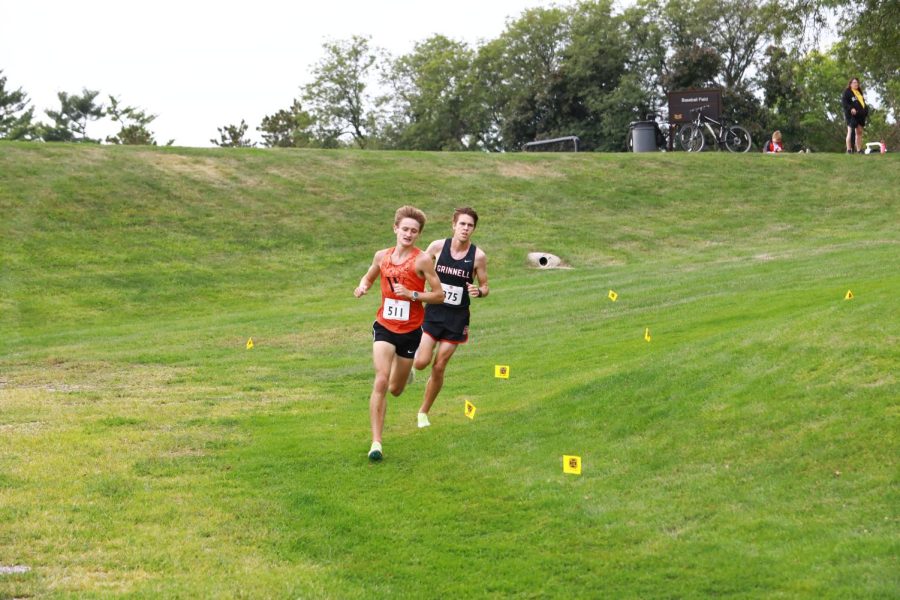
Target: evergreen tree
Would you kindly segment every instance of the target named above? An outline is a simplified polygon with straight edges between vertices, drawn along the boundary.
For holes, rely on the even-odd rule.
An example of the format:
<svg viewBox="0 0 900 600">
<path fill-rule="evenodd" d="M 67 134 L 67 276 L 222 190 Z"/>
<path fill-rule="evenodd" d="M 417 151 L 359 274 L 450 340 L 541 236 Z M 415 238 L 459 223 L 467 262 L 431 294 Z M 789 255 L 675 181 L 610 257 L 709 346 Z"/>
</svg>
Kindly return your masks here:
<svg viewBox="0 0 900 600">
<path fill-rule="evenodd" d="M 226 125 L 217 129 L 220 136 L 220 140 L 212 139 L 209 141 L 219 147 L 254 147 L 255 143 L 244 137 L 249 127 L 242 118 L 240 125 Z"/>
<path fill-rule="evenodd" d="M 99 139 L 93 139 L 87 136 L 87 126 L 89 122 L 102 118 L 106 113 L 104 106 L 95 102 L 99 92 L 84 88 L 81 95 L 76 94 L 70 95 L 65 92 L 59 92 L 60 109 L 58 111 L 46 110 L 45 113 L 54 121 L 53 125 L 43 129 L 42 136 L 45 141 L 71 141 L 95 143 L 100 143 Z"/>
<path fill-rule="evenodd" d="M 295 99 L 289 109 L 283 109 L 270 116 L 265 116 L 257 129 L 262 135 L 264 147 L 305 147 L 310 146 L 312 139 L 311 129 L 313 121 L 309 114 L 303 110 L 300 101 Z"/>
<path fill-rule="evenodd" d="M 36 126 L 32 123 L 34 107 L 26 107 L 30 102 L 25 92 L 20 88 L 13 90 L 6 90 L 7 79 L 0 69 L 0 139 L 21 140 L 31 140 L 37 137 Z"/>
<path fill-rule="evenodd" d="M 131 106 L 121 107 L 119 99 L 110 95 L 109 97 L 110 105 L 107 112 L 112 121 L 120 125 L 120 130 L 116 135 L 107 137 L 106 141 L 112 144 L 135 145 L 157 145 L 153 133 L 146 128 L 155 119 L 157 115 L 150 115 L 140 109 Z"/>
</svg>

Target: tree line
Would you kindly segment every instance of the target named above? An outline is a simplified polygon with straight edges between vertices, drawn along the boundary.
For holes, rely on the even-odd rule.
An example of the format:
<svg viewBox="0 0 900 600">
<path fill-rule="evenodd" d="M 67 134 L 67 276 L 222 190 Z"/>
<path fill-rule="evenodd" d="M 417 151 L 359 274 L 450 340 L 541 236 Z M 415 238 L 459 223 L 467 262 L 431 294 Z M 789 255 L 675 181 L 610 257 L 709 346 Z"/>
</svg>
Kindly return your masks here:
<svg viewBox="0 0 900 600">
<path fill-rule="evenodd" d="M 263 146 L 378 149 L 514 151 L 531 141 L 577 134 L 582 150 L 623 151 L 629 123 L 652 114 L 665 114 L 667 92 L 695 88 L 721 88 L 725 113 L 752 131 L 755 140 L 767 139 L 773 129 L 780 129 L 789 144 L 824 151 L 841 151 L 845 129 L 839 96 L 851 77 L 861 77 L 869 103 L 877 99 L 880 105 L 872 113 L 866 137 L 885 139 L 891 148 L 900 144 L 897 121 L 900 92 L 900 1 L 892 0 L 643 0 L 618 12 L 610 0 L 590 0 L 568 7 L 535 8 L 509 20 L 500 36 L 473 46 L 438 34 L 416 43 L 410 53 L 394 57 L 373 45 L 368 36 L 325 42 L 320 60 L 312 67 L 310 80 L 288 106 L 265 116 L 257 127 Z M 97 91 L 86 89 L 76 94 L 59 93 L 59 109 L 44 111 L 50 122 L 36 121 L 25 91 L 9 88 L 0 70 L 0 139 L 154 145 L 153 115 L 110 96 L 102 103 Z M 246 136 L 250 126 L 244 121 L 222 126 L 211 143 L 229 148 L 256 145 Z M 87 136 L 89 122 L 109 117 L 121 130 L 103 141 Z M 826 49 L 820 49 L 822 36 L 837 39 Z"/>
</svg>

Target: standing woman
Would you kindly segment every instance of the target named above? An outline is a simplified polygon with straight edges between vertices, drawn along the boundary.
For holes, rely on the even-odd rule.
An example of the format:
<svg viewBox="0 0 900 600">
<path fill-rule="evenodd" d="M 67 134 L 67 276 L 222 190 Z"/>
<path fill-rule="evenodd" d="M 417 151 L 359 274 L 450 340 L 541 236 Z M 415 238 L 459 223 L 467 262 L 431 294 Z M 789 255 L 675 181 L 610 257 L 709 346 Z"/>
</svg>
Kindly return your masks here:
<svg viewBox="0 0 900 600">
<path fill-rule="evenodd" d="M 862 92 L 858 78 L 853 77 L 850 81 L 842 96 L 842 104 L 846 120 L 848 127 L 846 141 L 846 152 L 851 155 L 854 151 L 852 141 L 855 132 L 855 152 L 862 152 L 862 136 L 868 112 L 868 109 L 864 100 Z"/>
</svg>

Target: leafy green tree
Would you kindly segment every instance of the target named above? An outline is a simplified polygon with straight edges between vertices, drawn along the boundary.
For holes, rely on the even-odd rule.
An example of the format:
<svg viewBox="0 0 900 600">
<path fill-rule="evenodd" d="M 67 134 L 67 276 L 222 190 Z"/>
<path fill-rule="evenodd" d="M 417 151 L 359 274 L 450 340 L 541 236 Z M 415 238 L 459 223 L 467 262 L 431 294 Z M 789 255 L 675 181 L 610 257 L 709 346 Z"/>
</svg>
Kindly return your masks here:
<svg viewBox="0 0 900 600">
<path fill-rule="evenodd" d="M 661 23 L 667 34 L 666 44 L 672 57 L 676 57 L 676 68 L 686 73 L 697 71 L 706 76 L 707 72 L 704 66 L 693 67 L 689 64 L 692 59 L 709 64 L 711 51 L 719 55 L 717 78 L 718 85 L 728 88 L 743 86 L 749 71 L 777 31 L 781 30 L 781 16 L 776 12 L 774 0 L 650 0 L 644 5 L 650 14 Z M 670 80 L 677 81 L 685 76 L 674 73 L 669 75 Z"/>
<path fill-rule="evenodd" d="M 749 86 L 747 79 L 748 72 L 762 54 L 772 37 L 777 26 L 777 14 L 771 2 L 761 2 L 757 0 L 720 0 L 715 3 L 718 9 L 710 28 L 713 47 L 717 48 L 723 57 L 723 65 L 721 73 L 721 82 L 726 89 L 739 89 Z"/>
<path fill-rule="evenodd" d="M 688 47 L 678 47 L 667 61 L 667 68 L 660 82 L 665 92 L 695 88 L 705 88 L 717 85 L 716 78 L 721 71 L 723 64 L 722 57 L 716 49 L 695 44 Z"/>
<path fill-rule="evenodd" d="M 462 150 L 477 146 L 475 136 L 471 135 L 472 130 L 468 108 L 471 96 L 471 81 L 468 74 L 475 54 L 463 43 L 454 41 L 440 35 L 436 35 L 422 42 L 416 44 L 413 51 L 393 62 L 387 78 L 393 87 L 396 107 L 392 124 L 395 129 L 396 147 L 424 150 Z"/>
<path fill-rule="evenodd" d="M 220 136 L 220 140 L 212 139 L 209 141 L 217 146 L 224 147 L 252 147 L 256 144 L 244 137 L 249 127 L 242 118 L 240 125 L 226 125 L 217 129 Z"/>
<path fill-rule="evenodd" d="M 107 113 L 112 121 L 120 125 L 120 130 L 116 135 L 107 137 L 106 141 L 112 144 L 135 145 L 157 145 L 153 133 L 148 130 L 146 126 L 156 119 L 156 115 L 151 115 L 135 107 L 129 106 L 122 107 L 118 98 L 109 95 L 110 104 Z"/>
<path fill-rule="evenodd" d="M 303 87 L 303 99 L 309 108 L 317 127 L 317 137 L 324 146 L 334 146 L 342 136 L 350 135 L 359 148 L 366 148 L 370 137 L 377 132 L 379 120 L 374 107 L 374 101 L 367 92 L 367 80 L 373 75 L 379 56 L 378 52 L 370 48 L 368 37 L 354 36 L 349 40 L 328 42 L 323 45 L 325 55 L 313 70 L 314 81 Z"/>
<path fill-rule="evenodd" d="M 504 149 L 503 138 L 503 127 L 505 123 L 505 111 L 511 95 L 504 81 L 504 41 L 498 38 L 483 45 L 477 49 L 469 75 L 470 94 L 468 104 L 471 133 L 475 139 L 472 145 L 487 151 L 499 151 Z"/>
<path fill-rule="evenodd" d="M 295 99 L 290 108 L 277 111 L 274 115 L 263 117 L 261 124 L 257 129 L 261 133 L 263 140 L 262 145 L 266 147 L 306 147 L 311 145 L 313 120 L 307 112 L 303 110 L 300 101 Z"/>
<path fill-rule="evenodd" d="M 654 20 L 644 1 L 628 8 L 622 13 L 622 21 L 625 28 L 625 37 L 629 45 L 628 52 L 628 70 L 643 90 L 647 99 L 647 103 L 655 109 L 664 104 L 665 98 L 663 80 L 666 57 L 665 32 L 658 21 Z"/>
<path fill-rule="evenodd" d="M 630 71 L 629 62 L 631 54 L 629 42 L 626 38 L 627 29 L 624 16 L 613 14 L 612 0 L 601 0 L 597 2 L 579 4 L 572 17 L 571 32 L 572 41 L 565 51 L 565 60 L 561 70 L 560 93 L 561 117 L 554 134 L 573 133 L 579 136 L 585 149 L 598 150 L 624 150 L 629 123 L 650 110 L 648 99 L 641 86 L 640 76 Z"/>
<path fill-rule="evenodd" d="M 32 123 L 34 108 L 28 107 L 29 101 L 26 93 L 20 88 L 13 90 L 6 90 L 7 79 L 0 69 L 0 139 L 19 140 L 31 140 L 37 137 L 36 126 Z"/>
<path fill-rule="evenodd" d="M 95 102 L 100 91 L 89 90 L 83 87 L 82 94 L 69 94 L 65 92 L 59 92 L 57 96 L 60 102 L 60 107 L 58 111 L 48 110 L 44 112 L 55 122 L 52 126 L 43 128 L 42 137 L 47 141 L 71 141 L 93 143 L 99 143 L 100 139 L 94 139 L 87 136 L 87 126 L 90 121 L 95 121 L 104 117 L 106 113 L 104 106 Z"/>
<path fill-rule="evenodd" d="M 519 150 L 524 143 L 537 139 L 553 137 L 560 129 L 559 85 L 565 52 L 570 42 L 570 12 L 560 8 L 537 8 L 523 12 L 519 18 L 509 23 L 499 38 L 481 54 L 476 62 L 479 73 L 477 80 L 484 84 L 487 77 L 496 78 L 489 88 L 495 96 L 489 103 L 496 117 L 491 125 L 498 132 L 502 150 Z"/>
</svg>

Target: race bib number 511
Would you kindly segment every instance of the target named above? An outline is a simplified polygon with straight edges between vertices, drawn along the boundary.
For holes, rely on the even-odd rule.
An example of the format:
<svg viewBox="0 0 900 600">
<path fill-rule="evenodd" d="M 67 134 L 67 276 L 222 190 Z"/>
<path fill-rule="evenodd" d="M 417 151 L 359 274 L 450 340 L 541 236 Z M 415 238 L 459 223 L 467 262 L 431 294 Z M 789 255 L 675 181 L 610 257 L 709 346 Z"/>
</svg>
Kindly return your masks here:
<svg viewBox="0 0 900 600">
<path fill-rule="evenodd" d="M 405 321 L 409 319 L 410 313 L 410 302 L 406 300 L 397 300 L 386 297 L 382 314 L 384 318 L 388 320 Z"/>
</svg>

